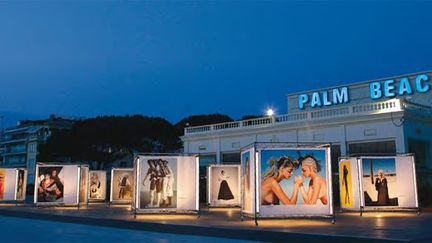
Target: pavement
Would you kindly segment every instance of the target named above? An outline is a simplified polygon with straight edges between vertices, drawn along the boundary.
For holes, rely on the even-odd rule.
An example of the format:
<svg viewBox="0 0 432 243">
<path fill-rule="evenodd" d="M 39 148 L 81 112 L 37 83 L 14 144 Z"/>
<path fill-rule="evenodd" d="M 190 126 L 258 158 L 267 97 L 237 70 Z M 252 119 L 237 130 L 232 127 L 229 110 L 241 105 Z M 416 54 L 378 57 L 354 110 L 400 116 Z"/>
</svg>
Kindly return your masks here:
<svg viewBox="0 0 432 243">
<path fill-rule="evenodd" d="M 157 243 L 178 242 L 197 243 L 201 242 L 212 243 L 219 243 L 224 240 L 223 238 L 178 234 L 162 233 L 140 230 L 134 230 L 119 228 L 106 227 L 59 222 L 55 221 L 41 220 L 13 217 L 0 216 L 1 228 L 1 242 L 13 243 L 41 242 L 45 243 L 48 242 L 52 243 L 56 242 L 67 243 L 86 242 L 90 243 L 99 242 L 153 242 Z M 253 242 L 253 241 L 234 240 L 230 239 L 229 241 L 234 243 Z"/>
<path fill-rule="evenodd" d="M 195 215 L 138 215 L 134 219 L 129 206 L 119 206 L 115 205 L 108 207 L 104 204 L 98 204 L 79 207 L 37 207 L 30 205 L 16 205 L 0 204 L 0 215 L 5 216 L 31 219 L 55 221 L 65 223 L 74 223 L 95 226 L 100 226 L 121 229 L 140 230 L 181 235 L 190 235 L 210 237 L 221 237 L 225 239 L 231 239 L 274 242 L 294 242 L 301 241 L 324 242 L 363 242 L 367 241 L 416 242 L 432 242 L 432 231 L 430 227 L 432 220 L 432 212 L 428 211 L 418 215 L 412 212 L 366 212 L 361 216 L 357 213 L 337 213 L 335 225 L 328 219 L 260 219 L 257 227 L 253 219 L 241 220 L 239 208 L 219 208 L 203 209 L 200 213 L 200 218 Z"/>
</svg>

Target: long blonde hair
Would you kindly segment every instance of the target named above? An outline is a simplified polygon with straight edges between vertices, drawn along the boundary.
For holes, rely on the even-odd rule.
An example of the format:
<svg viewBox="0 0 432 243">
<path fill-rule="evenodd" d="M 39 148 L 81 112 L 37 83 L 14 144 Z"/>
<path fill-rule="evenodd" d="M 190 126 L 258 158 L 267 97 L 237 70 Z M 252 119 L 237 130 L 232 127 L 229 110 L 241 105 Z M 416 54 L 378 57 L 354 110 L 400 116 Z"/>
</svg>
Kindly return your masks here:
<svg viewBox="0 0 432 243">
<path fill-rule="evenodd" d="M 271 157 L 267 162 L 269 166 L 269 168 L 264 172 L 263 176 L 264 180 L 271 177 L 279 175 L 278 174 L 278 172 L 279 168 L 284 167 L 282 168 L 291 167 L 294 169 L 298 167 L 300 163 L 296 160 L 290 157 L 286 156 L 283 156 L 278 159 L 274 157 Z"/>
</svg>

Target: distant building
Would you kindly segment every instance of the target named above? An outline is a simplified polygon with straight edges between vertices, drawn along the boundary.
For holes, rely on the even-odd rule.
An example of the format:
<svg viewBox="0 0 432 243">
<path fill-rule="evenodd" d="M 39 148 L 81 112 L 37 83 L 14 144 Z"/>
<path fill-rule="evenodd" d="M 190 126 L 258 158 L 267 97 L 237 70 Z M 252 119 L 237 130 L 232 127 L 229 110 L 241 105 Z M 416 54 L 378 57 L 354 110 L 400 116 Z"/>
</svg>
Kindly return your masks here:
<svg viewBox="0 0 432 243">
<path fill-rule="evenodd" d="M 29 184 L 33 184 L 35 171 L 36 161 L 38 153 L 38 146 L 46 141 L 50 137 L 52 129 L 70 129 L 78 119 L 72 118 L 65 118 L 52 115 L 47 119 L 43 120 L 26 120 L 18 122 L 17 126 L 8 128 L 5 129 L 0 145 L 0 156 L 2 159 L 0 162 L 0 167 L 19 167 L 28 169 L 28 180 Z"/>
</svg>

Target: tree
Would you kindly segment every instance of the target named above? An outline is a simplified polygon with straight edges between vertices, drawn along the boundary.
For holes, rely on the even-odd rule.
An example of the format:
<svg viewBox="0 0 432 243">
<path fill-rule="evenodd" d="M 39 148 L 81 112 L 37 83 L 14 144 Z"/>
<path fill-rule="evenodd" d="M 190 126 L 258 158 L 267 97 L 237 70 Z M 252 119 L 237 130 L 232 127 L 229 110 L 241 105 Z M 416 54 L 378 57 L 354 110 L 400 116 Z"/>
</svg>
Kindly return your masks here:
<svg viewBox="0 0 432 243">
<path fill-rule="evenodd" d="M 38 160 L 45 161 L 75 162 L 80 161 L 106 163 L 131 155 L 135 152 L 150 153 L 161 153 L 178 152 L 181 147 L 176 128 L 165 119 L 157 117 L 149 117 L 138 115 L 132 116 L 102 116 L 77 122 L 70 130 L 53 130 L 51 137 L 47 140 L 46 144 L 40 146 Z"/>
<path fill-rule="evenodd" d="M 245 115 L 240 119 L 242 120 L 246 120 L 260 118 L 264 116 L 254 115 Z"/>
<path fill-rule="evenodd" d="M 177 127 L 178 133 L 179 135 L 183 135 L 184 129 L 185 127 L 190 126 L 197 126 L 213 124 L 227 122 L 233 121 L 233 119 L 227 115 L 220 114 L 216 113 L 217 114 L 198 115 L 194 115 L 184 118 L 175 124 L 176 129 Z"/>
</svg>

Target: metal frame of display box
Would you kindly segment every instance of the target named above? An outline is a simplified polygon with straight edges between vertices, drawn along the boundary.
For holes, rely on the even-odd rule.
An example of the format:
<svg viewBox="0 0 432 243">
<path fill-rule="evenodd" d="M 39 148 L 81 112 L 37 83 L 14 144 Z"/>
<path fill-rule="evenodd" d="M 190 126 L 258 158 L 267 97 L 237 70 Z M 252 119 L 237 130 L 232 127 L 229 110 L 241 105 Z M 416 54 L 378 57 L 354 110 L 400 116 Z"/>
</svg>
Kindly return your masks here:
<svg viewBox="0 0 432 243">
<path fill-rule="evenodd" d="M 339 164 L 340 164 L 342 160 L 346 160 L 346 161 L 352 158 L 356 158 L 356 168 L 355 168 L 357 172 L 357 180 L 359 180 L 359 176 L 358 171 L 359 173 L 357 157 L 342 156 L 338 158 L 338 169 L 339 179 L 338 177 L 339 183 L 339 196 L 340 200 L 339 205 L 340 203 L 340 208 L 339 212 L 358 212 L 360 211 L 356 209 L 344 208 L 342 205 L 342 193 L 340 180 L 340 176 L 341 172 L 339 170 Z M 359 184 L 358 190 L 361 190 L 361 186 Z M 351 173 L 351 177 L 352 181 L 354 179 Z M 360 204 L 360 199 L 359 202 Z M 352 168 L 351 169 L 352 171 Z M 352 196 L 353 198 L 353 195 Z"/>
<path fill-rule="evenodd" d="M 78 211 L 80 209 L 81 203 L 79 199 L 80 194 L 81 176 L 81 168 L 85 167 L 88 168 L 90 167 L 88 165 L 80 164 L 61 164 L 57 162 L 49 163 L 51 162 L 38 162 L 37 164 L 36 162 L 35 184 L 34 193 L 33 206 L 42 207 L 77 207 Z M 37 194 L 38 190 L 37 189 L 38 185 L 37 181 L 39 176 L 38 168 L 41 166 L 48 167 L 56 167 L 73 166 L 77 166 L 78 171 L 77 180 L 77 203 L 52 202 L 37 202 Z"/>
<path fill-rule="evenodd" d="M 139 164 L 137 161 L 139 158 L 139 156 L 166 157 L 182 157 L 180 156 L 189 157 L 195 157 L 196 168 L 196 172 L 195 174 L 196 178 L 195 195 L 195 200 L 196 208 L 192 210 L 184 210 L 172 208 L 148 209 L 141 209 L 137 208 L 139 198 L 137 196 L 140 189 L 140 183 L 136 183 L 134 189 L 134 195 L 132 203 L 132 213 L 135 219 L 138 214 L 158 215 L 163 214 L 169 215 L 171 214 L 175 215 L 184 214 L 196 214 L 198 219 L 200 216 L 199 193 L 199 154 L 177 153 L 139 153 L 135 155 L 134 162 L 134 176 L 139 179 Z"/>
<path fill-rule="evenodd" d="M 330 152 L 331 143 L 309 143 L 287 142 L 255 142 L 241 148 L 241 154 L 245 151 L 253 148 L 254 154 L 250 156 L 254 156 L 254 171 L 255 179 L 253 184 L 254 192 L 254 198 L 253 213 L 244 213 L 243 208 L 244 202 L 242 202 L 241 213 L 241 220 L 243 221 L 245 217 L 249 217 L 254 218 L 255 224 L 258 227 L 258 219 L 290 219 L 294 218 L 313 219 L 330 219 L 332 224 L 336 223 L 336 219 L 333 205 L 332 184 L 331 161 Z M 259 205 L 260 203 L 258 191 L 259 179 L 260 181 L 259 174 L 258 166 L 259 156 L 258 149 L 262 149 L 269 148 L 286 149 L 290 148 L 295 149 L 307 149 L 328 148 L 327 155 L 327 159 L 330 160 L 326 167 L 326 172 L 328 176 L 328 184 L 327 188 L 331 190 L 328 191 L 330 212 L 329 214 L 317 215 L 300 215 L 278 216 L 279 215 L 271 216 L 261 216 L 259 213 Z M 244 189 L 242 185 L 242 192 Z M 243 195 L 243 191 L 241 195 Z"/>
<path fill-rule="evenodd" d="M 207 175 L 207 189 L 206 193 L 207 197 L 207 205 L 209 209 L 212 208 L 240 208 L 241 206 L 241 178 L 241 165 L 233 164 L 211 164 L 213 165 L 208 165 L 206 169 Z M 210 199 L 211 195 L 211 168 L 213 167 L 222 167 L 220 168 L 227 167 L 233 167 L 238 168 L 238 191 L 237 195 L 239 198 L 239 200 L 237 204 L 216 205 L 211 205 Z"/>
<path fill-rule="evenodd" d="M 4 167 L 0 167 L 0 169 L 11 170 L 9 169 L 15 170 L 15 176 L 14 195 L 14 199 L 12 200 L 0 200 L 0 204 L 15 204 L 16 206 L 20 204 L 25 204 L 26 193 L 27 189 L 28 170 L 25 168 L 14 167 L 12 168 Z M 20 170 L 22 170 L 24 171 L 23 192 L 23 199 L 18 201 L 17 196 L 18 178 L 18 174 Z"/>
<path fill-rule="evenodd" d="M 417 180 L 415 163 L 415 159 L 413 154 L 397 154 L 394 156 L 372 156 L 368 155 L 358 157 L 357 160 L 359 172 L 359 176 L 360 182 L 359 180 L 360 194 L 360 216 L 362 216 L 364 212 L 416 212 L 418 216 L 420 213 L 418 198 L 418 193 Z M 363 169 L 361 166 L 361 160 L 364 159 L 378 158 L 382 159 L 389 158 L 396 158 L 399 157 L 412 157 L 413 180 L 415 195 L 415 203 L 417 207 L 397 207 L 393 206 L 379 207 L 370 207 L 372 206 L 366 207 L 365 204 L 365 199 L 363 193 L 363 179 L 361 175 L 363 174 Z"/>
<path fill-rule="evenodd" d="M 339 162 L 341 158 L 342 159 L 349 159 L 356 158 L 356 163 L 358 176 L 357 181 L 358 179 L 359 201 L 359 209 L 342 208 L 342 200 L 341 203 L 341 212 L 358 212 L 361 216 L 367 212 L 414 212 L 418 215 L 420 215 L 420 210 L 418 198 L 417 175 L 416 173 L 415 160 L 414 154 L 410 153 L 392 154 L 383 154 L 379 155 L 363 154 L 359 153 L 355 156 L 351 156 L 340 157 Z M 412 157 L 413 175 L 413 180 L 415 195 L 415 203 L 418 207 L 409 207 L 387 206 L 382 206 L 376 207 L 370 206 L 366 207 L 365 204 L 363 192 L 363 180 L 362 176 L 363 172 L 362 165 L 361 163 L 362 159 L 377 159 L 396 158 L 399 157 Z"/>
</svg>

